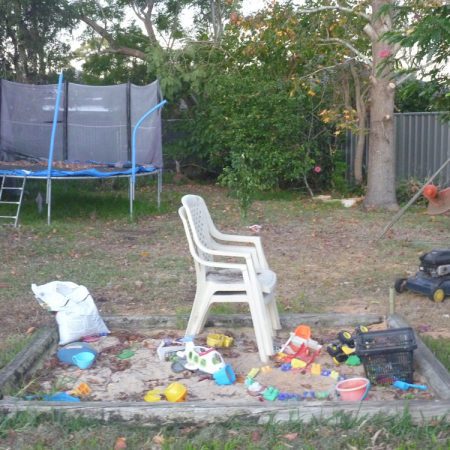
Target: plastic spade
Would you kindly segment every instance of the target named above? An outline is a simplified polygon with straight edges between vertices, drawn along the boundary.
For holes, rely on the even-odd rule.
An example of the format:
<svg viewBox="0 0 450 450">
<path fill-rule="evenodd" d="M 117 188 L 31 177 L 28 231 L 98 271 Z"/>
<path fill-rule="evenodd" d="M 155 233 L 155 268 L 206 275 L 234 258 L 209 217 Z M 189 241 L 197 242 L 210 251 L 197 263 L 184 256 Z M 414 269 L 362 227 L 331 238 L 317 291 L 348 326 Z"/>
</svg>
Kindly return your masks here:
<svg viewBox="0 0 450 450">
<path fill-rule="evenodd" d="M 402 381 L 398 380 L 393 383 L 393 386 L 402 390 L 407 390 L 411 388 L 422 390 L 427 390 L 428 388 L 427 386 L 423 385 L 416 384 L 412 384 Z"/>
</svg>

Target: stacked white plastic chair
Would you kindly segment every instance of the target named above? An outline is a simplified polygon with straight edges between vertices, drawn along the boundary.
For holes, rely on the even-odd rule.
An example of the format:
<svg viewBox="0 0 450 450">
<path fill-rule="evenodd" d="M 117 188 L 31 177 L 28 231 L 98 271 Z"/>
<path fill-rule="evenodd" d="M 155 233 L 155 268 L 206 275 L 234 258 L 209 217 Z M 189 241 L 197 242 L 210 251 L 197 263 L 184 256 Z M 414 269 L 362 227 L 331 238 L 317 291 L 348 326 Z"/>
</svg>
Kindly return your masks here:
<svg viewBox="0 0 450 450">
<path fill-rule="evenodd" d="M 259 236 L 244 236 L 224 234 L 217 230 L 212 220 L 204 200 L 197 195 L 187 195 L 182 198 L 182 206 L 179 210 L 195 265 L 197 283 L 196 294 L 185 335 L 195 335 L 201 332 L 207 319 L 208 311 L 212 303 L 221 302 L 248 302 L 253 324 L 261 362 L 267 362 L 269 356 L 274 354 L 273 341 L 274 331 L 281 328 L 275 298 L 276 274 L 269 269 Z"/>
</svg>

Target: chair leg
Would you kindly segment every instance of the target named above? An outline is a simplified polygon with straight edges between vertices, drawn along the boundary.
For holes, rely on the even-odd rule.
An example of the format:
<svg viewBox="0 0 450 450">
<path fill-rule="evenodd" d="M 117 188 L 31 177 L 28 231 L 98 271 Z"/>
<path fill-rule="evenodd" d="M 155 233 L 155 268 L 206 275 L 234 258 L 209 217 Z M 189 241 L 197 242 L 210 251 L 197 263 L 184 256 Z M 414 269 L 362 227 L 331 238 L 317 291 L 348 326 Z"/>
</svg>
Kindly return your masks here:
<svg viewBox="0 0 450 450">
<path fill-rule="evenodd" d="M 268 357 L 274 354 L 272 335 L 271 331 L 268 326 L 270 320 L 266 312 L 266 309 L 263 303 L 257 300 L 255 301 L 249 298 L 249 304 L 258 348 L 261 361 L 266 362 L 268 361 Z"/>
<path fill-rule="evenodd" d="M 280 321 L 279 314 L 276 303 L 275 298 L 272 298 L 271 302 L 267 305 L 268 313 L 271 321 L 272 329 L 273 331 L 281 329 L 281 325 Z"/>
<path fill-rule="evenodd" d="M 210 305 L 210 301 L 211 295 L 207 289 L 200 294 L 197 292 L 194 300 L 186 331 L 186 335 L 195 335 L 199 334 L 202 330 L 205 323 Z"/>
</svg>

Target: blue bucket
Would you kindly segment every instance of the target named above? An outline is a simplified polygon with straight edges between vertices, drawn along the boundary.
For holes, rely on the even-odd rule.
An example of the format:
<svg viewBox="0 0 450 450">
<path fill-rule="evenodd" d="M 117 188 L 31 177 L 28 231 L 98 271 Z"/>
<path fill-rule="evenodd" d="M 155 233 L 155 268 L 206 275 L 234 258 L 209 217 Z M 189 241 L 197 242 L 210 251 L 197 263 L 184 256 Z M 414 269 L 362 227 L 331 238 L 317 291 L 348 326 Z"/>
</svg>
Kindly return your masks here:
<svg viewBox="0 0 450 450">
<path fill-rule="evenodd" d="M 72 357 L 72 359 L 73 363 L 81 369 L 87 369 L 91 367 L 95 359 L 95 355 L 93 353 L 89 352 L 80 352 Z"/>
</svg>

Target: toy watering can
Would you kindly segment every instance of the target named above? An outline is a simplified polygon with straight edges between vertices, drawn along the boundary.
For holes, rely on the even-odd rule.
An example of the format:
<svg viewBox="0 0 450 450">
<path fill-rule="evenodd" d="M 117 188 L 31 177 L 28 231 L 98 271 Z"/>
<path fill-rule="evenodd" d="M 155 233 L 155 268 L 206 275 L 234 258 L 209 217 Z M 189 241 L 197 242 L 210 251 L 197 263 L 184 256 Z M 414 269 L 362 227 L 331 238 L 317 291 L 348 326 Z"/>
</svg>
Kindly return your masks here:
<svg viewBox="0 0 450 450">
<path fill-rule="evenodd" d="M 397 388 L 405 391 L 411 388 L 416 389 L 422 390 L 426 390 L 429 388 L 428 387 L 424 385 L 414 384 L 409 383 L 399 380 L 398 380 L 393 383 L 393 386 Z"/>
</svg>

